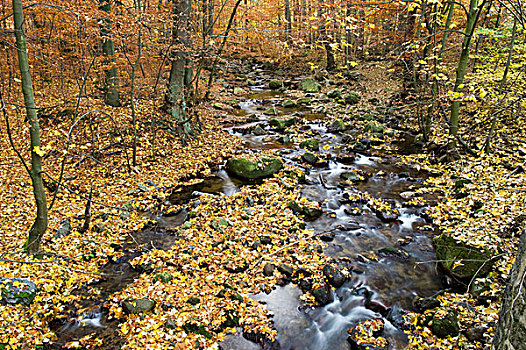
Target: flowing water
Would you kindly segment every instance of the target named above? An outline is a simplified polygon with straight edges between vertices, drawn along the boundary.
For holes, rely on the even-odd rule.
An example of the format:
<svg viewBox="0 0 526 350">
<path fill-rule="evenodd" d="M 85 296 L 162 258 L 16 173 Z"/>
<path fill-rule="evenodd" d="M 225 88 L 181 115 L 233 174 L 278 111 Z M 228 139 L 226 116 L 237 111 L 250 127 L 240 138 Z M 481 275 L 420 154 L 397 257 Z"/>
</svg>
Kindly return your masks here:
<svg viewBox="0 0 526 350">
<path fill-rule="evenodd" d="M 282 149 L 281 156 L 286 162 L 302 167 L 297 158 L 303 152 L 293 145 L 278 143 L 277 138 L 283 134 L 267 126 L 270 119 L 276 116 L 264 116 L 260 110 L 274 106 L 279 118 L 295 116 L 302 130 L 320 141 L 320 149 L 328 148 L 325 157 L 330 159 L 326 167 L 305 167 L 307 184 L 301 187 L 301 195 L 312 201 L 321 203 L 325 214 L 313 222 L 307 222 L 307 227 L 317 232 L 331 230 L 336 234 L 323 253 L 334 258 L 350 258 L 353 262 L 353 277 L 334 293 L 334 301 L 323 307 L 305 307 L 299 298 L 303 294 L 298 287 L 291 285 L 276 288 L 268 295 L 261 293 L 253 298 L 264 302 L 274 315 L 273 320 L 278 333 L 278 342 L 281 349 L 309 349 L 316 350 L 349 349 L 347 330 L 361 321 L 375 317 L 383 317 L 386 322 L 384 334 L 389 340 L 391 349 L 403 349 L 406 343 L 405 335 L 385 318 L 388 310 L 411 309 L 414 296 L 428 296 L 441 289 L 441 276 L 433 264 L 424 262 L 436 260 L 430 237 L 422 229 L 425 225 L 420 209 L 404 207 L 400 194 L 421 183 L 425 175 L 396 164 L 396 160 L 389 157 L 375 157 L 359 154 L 351 165 L 335 161 L 337 149 L 342 142 L 341 135 L 328 133 L 323 115 L 311 113 L 304 109 L 285 109 L 278 106 L 282 99 L 278 94 L 259 93 L 240 103 L 241 109 L 238 115 L 256 114 L 258 118 L 245 125 L 228 128 L 230 132 L 242 138 L 247 148 L 256 151 L 262 149 Z M 367 192 L 371 197 L 383 199 L 398 205 L 400 214 L 397 220 L 385 223 L 365 203 L 349 205 L 342 198 L 345 192 L 360 192 Z M 358 170 L 372 175 L 368 180 L 350 186 L 343 184 L 340 175 L 349 170 Z M 224 349 L 248 349 L 247 341 L 230 339 L 222 345 Z M 408 255 L 400 256 L 380 253 L 383 248 L 402 249 Z M 265 135 L 255 136 L 247 131 L 257 125 L 265 129 Z M 349 214 L 349 210 L 358 207 L 360 215 Z"/>
<path fill-rule="evenodd" d="M 274 325 L 278 333 L 279 348 L 313 350 L 348 349 L 347 330 L 359 322 L 372 317 L 384 317 L 386 324 L 384 332 L 392 349 L 402 349 L 406 341 L 404 334 L 386 319 L 388 310 L 410 309 L 415 295 L 428 296 L 441 289 L 441 276 L 433 264 L 424 262 L 436 260 L 430 239 L 424 230 L 425 222 L 421 215 L 421 209 L 404 206 L 400 193 L 418 186 L 425 175 L 396 164 L 396 160 L 389 157 L 374 157 L 358 153 L 353 161 L 338 162 L 339 147 L 342 143 L 342 135 L 328 133 L 326 115 L 312 112 L 307 107 L 283 108 L 279 106 L 284 97 L 276 92 L 258 91 L 241 103 L 237 116 L 251 116 L 247 124 L 225 127 L 229 132 L 243 139 L 248 150 L 277 149 L 285 162 L 304 168 L 307 180 L 300 190 L 303 197 L 321 203 L 325 214 L 306 225 L 316 232 L 330 231 L 334 234 L 324 251 L 329 257 L 348 259 L 352 268 L 352 278 L 334 292 L 334 301 L 323 307 L 307 307 L 299 300 L 302 293 L 295 285 L 278 286 L 269 294 L 259 294 L 251 297 L 264 302 L 273 315 Z M 181 224 L 186 220 L 186 210 L 169 217 L 152 217 L 152 225 L 143 231 L 131 234 L 130 238 L 121 248 L 125 256 L 110 263 L 103 270 L 107 277 L 96 284 L 103 293 L 94 299 L 87 294 L 86 303 L 92 305 L 91 311 L 77 314 L 71 309 L 71 315 L 51 325 L 60 338 L 57 346 L 92 332 L 100 334 L 112 333 L 113 324 L 106 322 L 107 311 L 100 307 L 108 296 L 120 290 L 139 276 L 140 271 L 132 269 L 128 261 L 152 248 L 167 249 L 177 240 L 166 231 Z M 320 142 L 320 154 L 330 161 L 324 167 L 305 166 L 297 160 L 304 151 L 292 143 L 281 143 L 276 140 L 285 134 L 268 127 L 268 121 L 276 116 L 266 116 L 261 111 L 273 107 L 279 117 L 296 117 L 300 130 Z M 230 177 L 223 169 L 199 184 L 175 189 L 171 202 L 185 203 L 203 193 L 232 195 L 244 183 Z M 398 206 L 400 214 L 397 220 L 385 222 L 378 218 L 365 202 L 351 204 L 344 200 L 345 193 L 353 193 L 366 192 L 372 197 L 389 201 Z M 228 337 L 221 344 L 221 349 L 242 350 L 258 349 L 261 347 L 237 335 Z M 357 170 L 371 175 L 367 180 L 351 185 L 343 183 L 340 174 L 352 170 Z M 265 130 L 264 135 L 252 135 L 249 130 L 258 125 Z M 382 254 L 382 248 L 388 248 L 387 252 L 403 250 L 407 255 Z"/>
</svg>

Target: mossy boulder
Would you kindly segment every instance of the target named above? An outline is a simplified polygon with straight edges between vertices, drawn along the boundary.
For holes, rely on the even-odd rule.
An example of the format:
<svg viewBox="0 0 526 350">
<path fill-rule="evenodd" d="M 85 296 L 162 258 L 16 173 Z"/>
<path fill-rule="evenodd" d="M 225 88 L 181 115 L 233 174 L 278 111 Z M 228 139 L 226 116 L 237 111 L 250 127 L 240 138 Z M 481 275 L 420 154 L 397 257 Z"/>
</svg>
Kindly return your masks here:
<svg viewBox="0 0 526 350">
<path fill-rule="evenodd" d="M 318 151 L 319 149 L 319 141 L 315 139 L 309 139 L 300 143 L 300 147 L 306 149 L 308 149 L 314 151 Z"/>
<path fill-rule="evenodd" d="M 263 111 L 263 114 L 271 116 L 274 115 L 278 115 L 278 112 L 276 108 L 274 107 L 270 108 L 269 108 Z"/>
<path fill-rule="evenodd" d="M 346 130 L 346 126 L 344 122 L 342 120 L 338 119 L 336 119 L 328 126 L 327 130 L 332 133 L 336 133 L 341 132 Z"/>
<path fill-rule="evenodd" d="M 255 162 L 250 161 L 244 158 L 232 158 L 227 161 L 226 169 L 229 174 L 235 177 L 247 180 L 255 180 L 270 177 L 272 176 L 283 168 L 283 162 L 278 158 L 264 158 Z"/>
<path fill-rule="evenodd" d="M 311 291 L 311 292 L 318 304 L 318 305 L 323 306 L 329 304 L 334 301 L 334 298 L 330 287 L 326 285 L 323 286 L 315 289 Z"/>
<path fill-rule="evenodd" d="M 269 88 L 273 90 L 276 90 L 282 87 L 283 85 L 281 80 L 274 79 L 269 82 Z"/>
<path fill-rule="evenodd" d="M 361 97 L 359 94 L 354 92 L 351 92 L 344 95 L 343 98 L 346 104 L 348 104 L 352 105 L 356 104 L 360 101 Z"/>
<path fill-rule="evenodd" d="M 302 90 L 307 93 L 318 93 L 319 91 L 319 86 L 317 82 L 312 78 L 306 78 L 302 80 L 300 85 L 301 89 Z"/>
<path fill-rule="evenodd" d="M 298 99 L 297 102 L 299 105 L 303 105 L 306 106 L 310 105 L 312 101 L 310 97 L 302 97 Z"/>
<path fill-rule="evenodd" d="M 29 306 L 33 301 L 37 293 L 37 289 L 36 284 L 32 282 L 27 280 L 16 278 L 6 278 L 0 277 L 0 305 L 4 305 L 8 304 L 13 305 L 20 304 L 24 306 Z"/>
<path fill-rule="evenodd" d="M 333 89 L 327 92 L 327 96 L 330 98 L 336 99 L 337 98 L 341 98 L 342 94 L 342 91 L 339 89 Z"/>
<path fill-rule="evenodd" d="M 365 127 L 365 131 L 374 134 L 383 134 L 384 130 L 384 126 L 381 124 L 377 122 L 371 121 L 372 122 L 368 122 Z"/>
<path fill-rule="evenodd" d="M 271 126 L 279 130 L 282 130 L 286 128 L 287 127 L 294 125 L 296 122 L 296 118 L 292 118 L 284 119 L 273 118 L 269 123 L 270 125 Z"/>
<path fill-rule="evenodd" d="M 455 311 L 450 311 L 443 315 L 443 310 L 438 310 L 435 314 L 432 319 L 431 326 L 431 331 L 437 336 L 441 338 L 445 338 L 449 336 L 455 336 L 459 334 L 459 326 L 457 314 Z"/>
<path fill-rule="evenodd" d="M 292 100 L 284 100 L 282 104 L 283 107 L 286 108 L 292 108 L 296 106 L 296 102 Z"/>
<path fill-rule="evenodd" d="M 266 134 L 265 130 L 260 126 L 258 125 L 252 129 L 252 134 L 256 136 L 261 136 Z"/>
<path fill-rule="evenodd" d="M 312 153 L 308 152 L 305 152 L 301 157 L 302 161 L 308 164 L 314 165 L 319 162 L 319 157 Z"/>
<path fill-rule="evenodd" d="M 486 275 L 491 271 L 493 263 L 492 259 L 493 254 L 487 248 L 477 248 L 468 245 L 444 234 L 433 239 L 435 245 L 437 258 L 447 273 L 456 278 L 463 279 L 472 279 L 476 273 L 479 278 Z"/>
<path fill-rule="evenodd" d="M 319 207 L 305 205 L 305 206 L 299 204 L 298 202 L 294 201 L 290 201 L 287 205 L 288 208 L 291 209 L 294 214 L 304 216 L 307 221 L 312 221 L 316 219 L 321 216 L 323 212 L 322 211 Z"/>
<path fill-rule="evenodd" d="M 155 279 L 164 283 L 170 282 L 173 278 L 173 276 L 168 272 L 162 272 L 158 274 L 157 274 L 155 278 Z"/>
</svg>

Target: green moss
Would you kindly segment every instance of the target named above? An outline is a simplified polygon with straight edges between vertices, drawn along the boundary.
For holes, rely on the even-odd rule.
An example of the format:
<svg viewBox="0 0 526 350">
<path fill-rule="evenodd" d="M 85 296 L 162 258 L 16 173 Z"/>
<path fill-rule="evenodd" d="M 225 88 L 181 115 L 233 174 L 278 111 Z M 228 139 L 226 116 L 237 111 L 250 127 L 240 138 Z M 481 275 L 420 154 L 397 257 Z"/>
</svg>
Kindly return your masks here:
<svg viewBox="0 0 526 350">
<path fill-rule="evenodd" d="M 490 272 L 493 262 L 491 259 L 493 255 L 488 249 L 484 248 L 479 249 L 458 241 L 444 234 L 434 238 L 437 257 L 446 271 L 454 277 L 462 279 L 471 279 L 478 272 L 478 276 L 485 276 Z"/>
<path fill-rule="evenodd" d="M 269 177 L 280 171 L 283 167 L 283 163 L 279 158 L 267 159 L 263 159 L 256 162 L 252 162 L 244 158 L 232 158 L 227 161 L 226 167 L 227 171 L 232 175 L 236 177 L 248 180 L 254 180 Z"/>
</svg>

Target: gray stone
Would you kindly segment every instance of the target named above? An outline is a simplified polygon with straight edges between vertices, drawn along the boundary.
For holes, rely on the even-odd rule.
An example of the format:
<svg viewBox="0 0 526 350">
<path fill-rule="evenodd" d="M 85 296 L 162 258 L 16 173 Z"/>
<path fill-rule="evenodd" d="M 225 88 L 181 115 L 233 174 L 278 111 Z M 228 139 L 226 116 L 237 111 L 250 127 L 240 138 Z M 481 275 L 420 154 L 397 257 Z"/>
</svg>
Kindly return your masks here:
<svg viewBox="0 0 526 350">
<path fill-rule="evenodd" d="M 129 299 L 123 302 L 122 307 L 124 312 L 128 314 L 136 314 L 148 312 L 152 311 L 155 308 L 156 302 L 152 300 L 145 298 L 140 299 Z"/>
<path fill-rule="evenodd" d="M 24 306 L 29 306 L 33 301 L 37 293 L 37 289 L 36 284 L 30 281 L 22 279 L 16 278 L 8 278 L 0 277 L 0 304 L 4 305 L 8 304 L 13 305 L 20 304 Z"/>
<path fill-rule="evenodd" d="M 69 218 L 66 218 L 61 224 L 54 235 L 54 238 L 60 239 L 70 234 L 72 230 L 72 228 L 71 223 Z"/>
</svg>

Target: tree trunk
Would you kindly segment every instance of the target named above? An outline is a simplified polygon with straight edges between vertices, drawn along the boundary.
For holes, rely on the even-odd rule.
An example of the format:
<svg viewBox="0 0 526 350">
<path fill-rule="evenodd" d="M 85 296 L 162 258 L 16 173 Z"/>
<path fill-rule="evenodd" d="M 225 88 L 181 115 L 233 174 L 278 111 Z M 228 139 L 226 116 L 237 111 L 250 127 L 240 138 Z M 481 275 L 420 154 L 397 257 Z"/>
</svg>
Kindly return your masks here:
<svg viewBox="0 0 526 350">
<path fill-rule="evenodd" d="M 473 35 L 479 12 L 479 0 L 470 0 L 469 10 L 467 16 L 467 20 L 464 38 L 462 45 L 462 48 L 456 73 L 456 78 L 453 91 L 458 93 L 460 89 L 459 86 L 463 83 L 469 58 L 469 54 Z M 456 145 L 456 138 L 458 131 L 458 123 L 460 104 L 460 102 L 457 97 L 452 103 L 451 108 L 449 131 L 449 135 L 453 138 L 450 143 L 450 148 L 454 148 Z M 483 1 L 482 6 L 485 5 Z"/>
<path fill-rule="evenodd" d="M 23 21 L 22 0 L 13 0 L 14 28 L 19 65 L 22 83 L 22 89 L 27 116 L 30 126 L 31 158 L 31 165 L 30 174 L 32 181 L 33 190 L 37 211 L 37 216 L 30 230 L 28 239 L 26 243 L 26 249 L 29 254 L 36 254 L 40 249 L 40 242 L 47 228 L 48 222 L 48 213 L 45 193 L 42 176 L 42 152 L 40 148 L 40 134 L 39 121 L 37 115 L 29 66 L 25 34 L 23 28 Z"/>
<path fill-rule="evenodd" d="M 510 281 L 506 288 L 504 295 L 501 309 L 499 315 L 499 319 L 495 334 L 493 345 L 495 350 L 519 350 L 525 348 L 526 340 L 526 239 L 526 229 L 524 229 L 520 238 L 520 243 L 516 259 L 511 271 Z"/>
<path fill-rule="evenodd" d="M 176 48 L 172 53 L 170 74 L 168 84 L 168 93 L 167 100 L 170 113 L 174 118 L 178 124 L 177 128 L 182 141 L 185 143 L 186 138 L 191 132 L 191 128 L 189 122 L 186 117 L 186 107 L 185 88 L 188 82 L 188 71 L 192 61 L 188 57 L 188 50 L 190 41 L 188 33 L 189 17 L 191 9 L 191 0 L 180 0 L 174 4 L 174 23 L 172 37 L 173 43 Z"/>
<path fill-rule="evenodd" d="M 115 50 L 113 41 L 111 39 L 111 21 L 108 19 L 104 19 L 100 30 L 102 38 L 102 48 L 103 54 L 106 58 L 105 64 L 113 65 L 110 69 L 105 70 L 104 101 L 107 105 L 114 107 L 120 107 L 120 95 L 118 89 L 119 85 L 117 69 L 115 65 L 116 62 L 115 57 Z M 109 0 L 99 0 L 100 4 L 99 9 L 110 14 L 111 11 L 111 5 Z"/>
<path fill-rule="evenodd" d="M 292 23 L 290 5 L 290 0 L 285 0 L 285 40 L 288 42 L 292 41 L 291 40 L 291 34 L 292 26 L 291 28 Z"/>
</svg>

